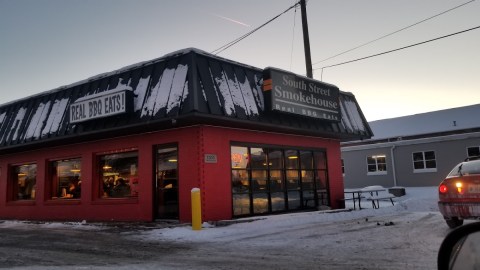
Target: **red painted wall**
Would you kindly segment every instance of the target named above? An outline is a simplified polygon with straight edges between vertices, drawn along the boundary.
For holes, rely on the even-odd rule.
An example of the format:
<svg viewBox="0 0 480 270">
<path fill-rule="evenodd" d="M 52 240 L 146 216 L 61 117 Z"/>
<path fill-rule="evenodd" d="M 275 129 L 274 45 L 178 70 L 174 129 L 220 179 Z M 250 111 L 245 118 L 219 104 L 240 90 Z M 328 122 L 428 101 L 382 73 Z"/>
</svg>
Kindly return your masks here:
<svg viewBox="0 0 480 270">
<path fill-rule="evenodd" d="M 232 211 L 230 147 L 232 142 L 299 147 L 318 148 L 326 149 L 331 193 L 331 205 L 335 208 L 340 206 L 336 200 L 343 197 L 343 181 L 341 172 L 340 147 L 338 140 L 299 136 L 208 126 L 196 126 L 171 130 L 77 144 L 0 156 L 0 218 L 7 219 L 107 221 L 112 220 L 135 221 L 151 221 L 154 217 L 154 188 L 153 184 L 155 167 L 154 152 L 156 145 L 178 144 L 178 165 L 180 221 L 185 222 L 191 221 L 191 205 L 190 192 L 195 187 L 201 188 L 203 217 L 203 221 L 232 219 Z M 138 199 L 98 199 L 99 180 L 97 176 L 96 155 L 122 149 L 137 149 L 139 156 L 138 172 L 139 176 Z M 48 161 L 74 157 L 82 157 L 82 194 L 80 200 L 51 200 L 45 197 L 45 182 L 47 178 Z M 36 197 L 34 201 L 12 201 L 8 199 L 7 184 L 10 165 L 37 162 Z M 218 163 L 205 163 L 205 154 L 216 154 Z"/>
<path fill-rule="evenodd" d="M 101 221 L 117 220 L 130 221 L 151 221 L 153 217 L 153 205 L 154 149 L 156 145 L 177 143 L 180 151 L 179 155 L 182 159 L 179 164 L 180 192 L 183 199 L 188 195 L 192 186 L 197 186 L 198 178 L 196 170 L 192 170 L 192 164 L 198 164 L 198 156 L 196 148 L 197 141 L 196 132 L 192 132 L 192 128 L 180 129 L 104 140 L 45 149 L 8 155 L 0 156 L 0 218 L 17 219 L 50 220 L 78 220 Z M 140 195 L 135 199 L 102 199 L 98 197 L 99 180 L 97 176 L 96 155 L 124 149 L 137 149 L 139 161 L 138 171 L 139 179 L 138 191 Z M 45 197 L 45 180 L 47 176 L 46 169 L 50 160 L 55 160 L 75 157 L 82 157 L 82 194 L 80 200 L 51 200 Z M 35 200 L 29 201 L 12 201 L 7 198 L 7 186 L 9 167 L 16 164 L 30 163 L 31 162 L 37 163 L 36 194 Z M 182 214 L 179 219 L 184 220 L 190 219 L 185 213 L 189 212 L 190 206 L 182 200 L 180 204 Z"/>
</svg>

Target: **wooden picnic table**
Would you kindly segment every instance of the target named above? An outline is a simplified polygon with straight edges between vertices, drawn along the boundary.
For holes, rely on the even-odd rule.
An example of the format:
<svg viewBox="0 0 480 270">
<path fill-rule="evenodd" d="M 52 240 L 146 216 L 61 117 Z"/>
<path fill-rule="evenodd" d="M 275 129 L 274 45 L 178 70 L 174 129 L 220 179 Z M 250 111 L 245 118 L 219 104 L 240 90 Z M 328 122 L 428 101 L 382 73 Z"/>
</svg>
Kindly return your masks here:
<svg viewBox="0 0 480 270">
<path fill-rule="evenodd" d="M 346 200 L 353 200 L 354 206 L 354 211 L 356 208 L 356 202 L 358 199 L 358 206 L 360 211 L 362 209 L 361 204 L 362 193 L 370 193 L 371 196 L 375 195 L 374 194 L 378 195 L 378 192 L 387 190 L 385 188 L 381 186 L 366 186 L 368 187 L 358 188 L 350 188 L 344 189 L 344 193 L 347 194 L 351 194 L 351 197 L 348 197 L 344 196 L 345 201 Z"/>
</svg>

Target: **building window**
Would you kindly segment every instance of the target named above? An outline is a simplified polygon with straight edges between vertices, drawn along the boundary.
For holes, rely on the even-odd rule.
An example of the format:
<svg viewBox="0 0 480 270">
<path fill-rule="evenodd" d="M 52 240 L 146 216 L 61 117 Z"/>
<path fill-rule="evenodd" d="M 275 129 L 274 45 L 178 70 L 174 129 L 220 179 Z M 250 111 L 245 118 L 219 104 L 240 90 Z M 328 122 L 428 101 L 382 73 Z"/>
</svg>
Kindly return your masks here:
<svg viewBox="0 0 480 270">
<path fill-rule="evenodd" d="M 367 170 L 367 175 L 387 175 L 386 156 L 384 155 L 374 155 L 372 156 L 368 156 L 367 159 L 367 166 L 368 172 Z"/>
<path fill-rule="evenodd" d="M 99 169 L 101 182 L 100 189 L 100 195 L 104 198 L 125 198 L 138 197 L 137 185 L 138 185 L 138 151 L 133 151 L 131 152 L 127 152 L 103 155 L 99 157 Z"/>
<path fill-rule="evenodd" d="M 344 159 L 341 159 L 342 173 L 343 177 L 345 174 L 345 170 Z"/>
<path fill-rule="evenodd" d="M 81 158 L 72 159 L 60 160 L 51 162 L 51 195 L 51 199 L 77 199 L 81 198 Z"/>
<path fill-rule="evenodd" d="M 467 157 L 470 158 L 476 157 L 480 157 L 480 146 L 477 146 L 473 147 L 468 147 L 467 150 Z"/>
<path fill-rule="evenodd" d="M 13 200 L 34 200 L 36 196 L 36 180 L 37 164 L 23 164 L 21 165 L 12 166 L 12 177 L 13 197 L 12 195 Z"/>
<path fill-rule="evenodd" d="M 435 152 L 433 151 L 426 151 L 422 152 L 416 152 L 412 153 L 414 173 L 431 172 L 435 172 L 437 171 L 436 167 L 436 163 Z"/>
<path fill-rule="evenodd" d="M 329 205 L 328 194 L 328 186 L 326 156 L 324 151 L 256 147 L 240 146 L 231 146 L 231 155 L 233 215 L 240 216 L 271 213 L 311 208 L 323 205 Z"/>
</svg>

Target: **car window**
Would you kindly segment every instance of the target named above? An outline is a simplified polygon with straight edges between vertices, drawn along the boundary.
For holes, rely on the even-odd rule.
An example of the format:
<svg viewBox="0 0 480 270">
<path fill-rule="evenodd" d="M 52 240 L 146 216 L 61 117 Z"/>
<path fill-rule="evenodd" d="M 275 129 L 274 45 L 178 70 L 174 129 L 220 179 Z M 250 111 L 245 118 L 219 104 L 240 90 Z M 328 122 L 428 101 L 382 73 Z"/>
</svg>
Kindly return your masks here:
<svg viewBox="0 0 480 270">
<path fill-rule="evenodd" d="M 474 161 L 464 162 L 459 164 L 453 168 L 453 170 L 449 173 L 447 177 L 456 177 L 463 176 L 467 175 L 480 174 L 480 160 L 476 160 Z"/>
</svg>

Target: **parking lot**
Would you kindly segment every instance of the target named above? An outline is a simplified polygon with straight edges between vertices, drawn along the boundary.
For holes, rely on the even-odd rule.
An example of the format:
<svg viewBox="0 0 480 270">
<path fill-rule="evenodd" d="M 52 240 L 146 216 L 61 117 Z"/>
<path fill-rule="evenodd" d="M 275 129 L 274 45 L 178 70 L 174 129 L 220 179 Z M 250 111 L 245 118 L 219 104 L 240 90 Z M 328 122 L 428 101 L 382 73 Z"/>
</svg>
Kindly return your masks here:
<svg viewBox="0 0 480 270">
<path fill-rule="evenodd" d="M 436 257 L 440 243 L 450 230 L 435 207 L 434 187 L 432 191 L 419 190 L 425 197 L 415 199 L 413 192 L 396 202 L 395 206 L 382 205 L 379 209 L 368 208 L 352 211 L 328 212 L 318 211 L 253 218 L 248 220 L 239 220 L 230 225 L 207 228 L 193 232 L 189 226 L 164 223 L 137 224 L 121 223 L 72 223 L 3 221 L 0 225 L 0 235 L 2 242 L 0 248 L 0 267 L 23 269 L 58 269 L 67 267 L 77 269 L 275 269 L 436 269 Z"/>
</svg>

